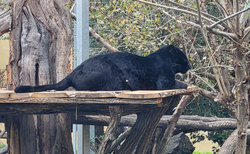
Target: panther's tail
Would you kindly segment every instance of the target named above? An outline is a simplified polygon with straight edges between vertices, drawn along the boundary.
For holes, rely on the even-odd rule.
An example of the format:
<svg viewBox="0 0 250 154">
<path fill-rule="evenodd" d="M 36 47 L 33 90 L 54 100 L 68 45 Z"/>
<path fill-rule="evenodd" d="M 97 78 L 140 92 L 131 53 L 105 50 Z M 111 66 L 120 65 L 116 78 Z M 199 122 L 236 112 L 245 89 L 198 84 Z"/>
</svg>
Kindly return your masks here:
<svg viewBox="0 0 250 154">
<path fill-rule="evenodd" d="M 61 91 L 66 89 L 71 86 L 71 81 L 70 83 L 68 79 L 66 78 L 68 77 L 65 78 L 61 81 L 56 84 L 47 85 L 37 86 L 17 86 L 19 87 L 15 88 L 15 92 L 18 93 L 36 92 L 44 91 L 49 90 L 54 90 Z"/>
</svg>

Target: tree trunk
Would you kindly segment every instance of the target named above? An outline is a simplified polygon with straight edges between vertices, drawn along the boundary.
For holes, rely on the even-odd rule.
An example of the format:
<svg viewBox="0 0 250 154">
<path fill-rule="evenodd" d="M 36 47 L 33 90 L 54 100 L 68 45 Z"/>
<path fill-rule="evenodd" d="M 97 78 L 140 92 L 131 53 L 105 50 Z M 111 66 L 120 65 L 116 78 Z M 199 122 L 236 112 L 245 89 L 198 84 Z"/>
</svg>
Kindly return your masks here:
<svg viewBox="0 0 250 154">
<path fill-rule="evenodd" d="M 239 154 L 245 154 L 246 152 L 247 132 L 246 134 L 249 117 L 249 112 L 248 93 L 248 84 L 246 80 L 247 74 L 246 70 L 247 70 L 246 60 L 242 50 L 236 50 L 235 57 L 235 66 L 236 88 L 236 92 L 235 96 L 236 98 L 236 102 L 238 106 L 237 113 L 237 127 L 238 133 L 237 131 L 236 149 L 236 153 Z"/>
<path fill-rule="evenodd" d="M 237 128 L 227 139 L 222 146 L 219 151 L 218 154 L 233 154 L 235 151 L 236 142 L 237 132 Z"/>
<path fill-rule="evenodd" d="M 118 154 L 139 153 L 150 153 L 150 148 L 154 133 L 157 126 L 161 118 L 167 110 L 172 103 L 176 103 L 180 100 L 178 96 L 172 96 L 174 97 L 170 97 L 163 99 L 164 103 L 165 106 L 162 107 L 158 109 L 154 109 L 140 113 L 137 114 L 137 119 L 131 130 L 131 132 L 124 142 L 119 150 Z"/>
<path fill-rule="evenodd" d="M 8 70 L 11 78 L 8 83 L 10 88 L 19 85 L 41 85 L 54 83 L 60 80 L 68 74 L 70 66 L 69 58 L 71 50 L 71 39 L 72 35 L 71 24 L 71 17 L 68 10 L 64 7 L 67 1 L 49 0 L 48 1 L 42 0 L 38 1 L 32 0 L 12 0 L 11 4 L 13 17 L 10 35 L 10 58 L 9 63 L 10 69 Z M 71 140 L 71 119 L 69 115 L 64 113 L 59 114 L 41 115 L 8 116 L 6 125 L 8 134 L 9 153 L 19 154 L 36 153 L 53 153 L 58 154 L 63 153 L 68 154 L 73 153 L 73 150 Z"/>
</svg>

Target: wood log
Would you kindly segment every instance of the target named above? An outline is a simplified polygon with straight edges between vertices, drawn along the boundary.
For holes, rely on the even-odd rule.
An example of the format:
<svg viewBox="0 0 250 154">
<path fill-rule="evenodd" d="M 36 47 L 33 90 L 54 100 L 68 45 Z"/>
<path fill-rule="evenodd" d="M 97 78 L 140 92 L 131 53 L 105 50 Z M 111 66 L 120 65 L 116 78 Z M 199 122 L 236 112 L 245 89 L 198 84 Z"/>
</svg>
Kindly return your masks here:
<svg viewBox="0 0 250 154">
<path fill-rule="evenodd" d="M 110 121 L 106 131 L 103 139 L 102 140 L 101 145 L 97 153 L 97 154 L 101 154 L 108 153 L 109 150 L 110 152 L 110 148 L 112 144 L 112 143 L 117 137 L 117 129 L 119 125 L 122 113 L 122 111 L 119 106 L 109 106 L 111 121 Z"/>
<path fill-rule="evenodd" d="M 207 117 L 203 117 L 191 115 L 182 115 L 178 121 L 176 125 L 176 131 L 181 130 L 181 131 L 186 133 L 191 132 L 198 130 L 209 131 L 223 130 L 227 129 L 231 129 L 233 130 L 237 128 L 237 126 L 236 119 L 230 118 Z M 77 120 L 73 119 L 73 123 L 83 123 L 91 125 L 96 125 L 107 126 L 110 120 L 109 116 L 99 115 L 78 115 L 78 116 Z M 122 116 L 120 123 L 120 126 L 127 126 L 132 127 L 136 121 L 137 116 L 134 114 L 132 115 Z M 168 126 L 171 115 L 164 115 L 161 119 L 158 125 L 158 127 L 162 128 L 166 128 Z M 248 127 L 250 130 L 250 123 L 249 121 Z"/>
<path fill-rule="evenodd" d="M 119 150 L 118 153 L 122 154 L 133 153 L 147 153 L 150 147 L 150 141 L 152 140 L 153 134 L 157 126 L 160 119 L 164 114 L 170 105 L 170 104 L 176 102 L 174 101 L 178 101 L 178 96 L 172 96 L 174 97 L 169 97 L 164 99 L 163 101 L 165 106 L 162 107 L 157 109 L 151 109 L 150 111 L 139 113 L 136 122 L 133 126 L 131 130 L 131 132 Z"/>
</svg>

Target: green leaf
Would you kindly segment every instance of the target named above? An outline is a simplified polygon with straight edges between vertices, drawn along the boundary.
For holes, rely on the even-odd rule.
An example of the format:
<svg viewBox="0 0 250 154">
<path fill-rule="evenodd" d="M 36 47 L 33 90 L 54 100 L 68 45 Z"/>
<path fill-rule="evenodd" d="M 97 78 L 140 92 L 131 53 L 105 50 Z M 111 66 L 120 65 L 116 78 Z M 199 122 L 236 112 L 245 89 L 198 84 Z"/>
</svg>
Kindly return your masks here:
<svg viewBox="0 0 250 154">
<path fill-rule="evenodd" d="M 189 61 L 194 61 L 194 59 L 193 58 L 189 58 Z"/>
</svg>

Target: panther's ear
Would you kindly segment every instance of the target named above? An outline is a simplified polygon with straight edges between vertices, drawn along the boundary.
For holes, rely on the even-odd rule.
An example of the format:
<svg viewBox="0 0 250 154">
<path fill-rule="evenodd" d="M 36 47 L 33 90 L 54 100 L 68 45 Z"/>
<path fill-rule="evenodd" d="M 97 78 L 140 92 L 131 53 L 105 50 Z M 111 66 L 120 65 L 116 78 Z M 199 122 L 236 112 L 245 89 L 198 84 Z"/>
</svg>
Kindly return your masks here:
<svg viewBox="0 0 250 154">
<path fill-rule="evenodd" d="M 178 52 L 175 46 L 173 45 L 169 45 L 168 48 L 169 53 L 172 55 L 176 55 Z"/>
</svg>

